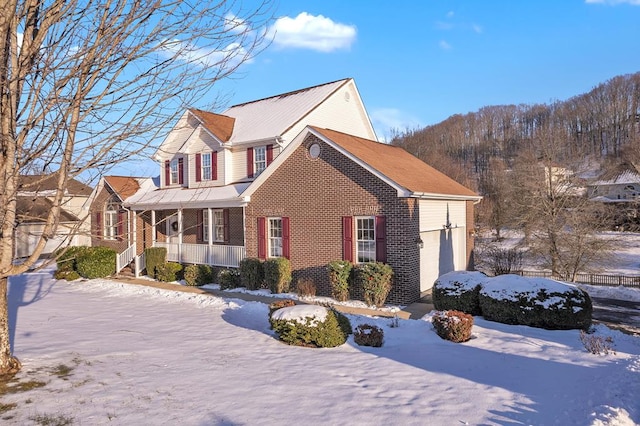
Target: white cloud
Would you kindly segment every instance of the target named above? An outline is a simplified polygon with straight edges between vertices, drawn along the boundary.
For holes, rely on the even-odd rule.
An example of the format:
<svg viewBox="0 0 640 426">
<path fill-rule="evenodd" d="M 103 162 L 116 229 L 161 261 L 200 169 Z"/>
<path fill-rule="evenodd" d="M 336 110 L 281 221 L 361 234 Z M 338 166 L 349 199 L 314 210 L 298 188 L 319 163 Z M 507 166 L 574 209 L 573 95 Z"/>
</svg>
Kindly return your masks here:
<svg viewBox="0 0 640 426">
<path fill-rule="evenodd" d="M 627 4 L 636 6 L 640 6 L 640 0 L 586 0 L 584 1 L 588 4 L 605 4 L 612 5 L 623 4 Z"/>
<path fill-rule="evenodd" d="M 415 117 L 405 113 L 398 109 L 392 108 L 380 108 L 372 111 L 370 116 L 378 137 L 382 141 L 389 141 L 394 134 L 423 127 L 419 119 Z"/>
<path fill-rule="evenodd" d="M 250 30 L 245 21 L 230 13 L 225 16 L 225 29 L 233 33 L 238 34 L 244 33 Z"/>
<path fill-rule="evenodd" d="M 296 18 L 286 17 L 280 17 L 270 29 L 270 33 L 276 46 L 287 48 L 287 47 L 309 49 L 324 52 L 329 52 L 340 49 L 348 49 L 352 45 L 356 38 L 357 31 L 355 26 L 338 23 L 322 15 L 314 16 L 302 11 Z"/>
<path fill-rule="evenodd" d="M 444 50 L 448 50 L 452 49 L 452 45 L 444 40 L 441 40 L 439 43 L 439 47 Z"/>
<path fill-rule="evenodd" d="M 237 65 L 240 60 L 248 63 L 252 61 L 246 57 L 248 52 L 240 43 L 232 43 L 220 50 L 199 47 L 189 43 L 174 39 L 175 40 L 167 40 L 161 47 L 160 51 L 167 57 L 176 57 L 184 61 L 200 67 L 224 67 Z"/>
</svg>

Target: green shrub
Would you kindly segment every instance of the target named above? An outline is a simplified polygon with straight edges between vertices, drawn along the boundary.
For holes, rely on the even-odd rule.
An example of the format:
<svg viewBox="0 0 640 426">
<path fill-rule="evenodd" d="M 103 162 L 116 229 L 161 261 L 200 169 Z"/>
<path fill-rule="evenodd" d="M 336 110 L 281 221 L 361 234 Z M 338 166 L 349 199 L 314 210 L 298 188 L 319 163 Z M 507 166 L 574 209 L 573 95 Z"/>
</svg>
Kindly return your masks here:
<svg viewBox="0 0 640 426">
<path fill-rule="evenodd" d="M 483 281 L 487 280 L 487 276 L 480 272 L 472 271 L 457 271 L 444 274 L 435 281 L 432 291 L 433 302 L 435 309 L 443 311 L 450 310 L 461 311 L 473 315 L 480 315 L 481 313 L 479 302 L 479 292 Z"/>
<path fill-rule="evenodd" d="M 296 290 L 299 297 L 303 298 L 308 297 L 312 297 L 316 295 L 316 286 L 314 282 L 311 278 L 299 278 L 296 285 Z"/>
<path fill-rule="evenodd" d="M 181 275 L 182 275 L 183 267 L 181 264 L 174 262 L 165 262 L 167 263 L 157 266 L 156 267 L 156 279 L 160 281 L 167 282 L 173 282 L 178 280 L 182 278 Z"/>
<path fill-rule="evenodd" d="M 331 294 L 334 299 L 338 301 L 345 301 L 349 299 L 349 284 L 353 265 L 350 261 L 337 260 L 329 263 L 327 267 L 329 275 L 329 279 L 331 290 Z"/>
<path fill-rule="evenodd" d="M 358 284 L 362 290 L 364 300 L 367 305 L 373 306 L 382 307 L 392 286 L 393 271 L 389 265 L 379 262 L 365 263 L 359 264 L 355 267 L 357 280 Z"/>
<path fill-rule="evenodd" d="M 73 270 L 71 271 L 61 270 L 57 270 L 54 274 L 54 278 L 58 280 L 62 280 L 63 279 L 69 281 L 73 281 L 78 279 L 81 278 L 77 271 Z"/>
<path fill-rule="evenodd" d="M 196 264 L 186 266 L 183 273 L 186 284 L 190 286 L 200 286 L 214 282 L 216 273 L 216 268 L 208 265 L 194 265 Z"/>
<path fill-rule="evenodd" d="M 277 310 L 282 308 L 294 306 L 296 305 L 295 301 L 290 299 L 281 299 L 270 304 L 269 307 L 269 318 L 271 318 L 271 314 Z"/>
<path fill-rule="evenodd" d="M 265 284 L 269 287 L 272 293 L 288 293 L 292 277 L 291 276 L 291 268 L 290 261 L 282 257 L 278 258 L 272 258 L 267 260 L 263 263 L 264 279 Z"/>
<path fill-rule="evenodd" d="M 264 270 L 262 262 L 256 258 L 245 258 L 240 263 L 239 268 L 241 285 L 250 290 L 257 290 L 261 288 L 264 280 Z"/>
<path fill-rule="evenodd" d="M 166 263 L 167 249 L 163 247 L 152 247 L 150 248 L 146 248 L 144 252 L 145 253 L 145 257 L 147 274 L 149 277 L 156 278 L 156 269 L 157 267 Z"/>
<path fill-rule="evenodd" d="M 437 311 L 432 318 L 432 324 L 437 334 L 443 339 L 458 343 L 468 341 L 471 337 L 471 333 L 474 321 L 472 316 L 463 312 L 457 311 Z"/>
<path fill-rule="evenodd" d="M 527 278 L 514 275 L 502 275 L 493 278 L 484 283 L 479 294 L 479 302 L 483 317 L 488 320 L 509 324 L 516 324 L 553 330 L 558 329 L 588 329 L 591 324 L 592 304 L 589 294 L 574 286 L 543 278 Z"/>
<path fill-rule="evenodd" d="M 115 250 L 105 247 L 91 247 L 78 253 L 75 262 L 77 271 L 79 275 L 87 279 L 102 278 L 115 274 L 116 262 L 116 254 Z"/>
<path fill-rule="evenodd" d="M 79 255 L 86 252 L 92 248 L 85 246 L 73 246 L 56 250 L 54 254 L 57 264 L 57 269 L 56 274 L 60 273 L 59 274 L 60 278 L 56 276 L 56 279 L 66 279 L 64 276 L 69 272 L 77 270 L 76 260 Z"/>
<path fill-rule="evenodd" d="M 276 310 L 270 317 L 271 328 L 278 334 L 280 340 L 291 345 L 311 347 L 335 347 L 344 344 L 348 337 L 351 327 L 348 323 L 348 319 L 336 311 L 319 306 L 309 305 L 297 305 Z M 291 316 L 296 316 L 296 309 L 304 313 L 309 312 L 309 307 L 313 307 L 313 314 L 304 318 L 288 319 Z M 349 327 L 346 327 L 345 321 L 346 321 Z M 320 318 L 324 315 L 324 319 Z"/>
<path fill-rule="evenodd" d="M 357 326 L 353 334 L 355 343 L 361 346 L 382 347 L 384 338 L 384 333 L 382 329 L 374 325 L 362 324 Z"/>
<path fill-rule="evenodd" d="M 233 289 L 241 286 L 240 279 L 240 274 L 238 269 L 222 269 L 218 274 L 218 281 L 221 290 Z"/>
</svg>

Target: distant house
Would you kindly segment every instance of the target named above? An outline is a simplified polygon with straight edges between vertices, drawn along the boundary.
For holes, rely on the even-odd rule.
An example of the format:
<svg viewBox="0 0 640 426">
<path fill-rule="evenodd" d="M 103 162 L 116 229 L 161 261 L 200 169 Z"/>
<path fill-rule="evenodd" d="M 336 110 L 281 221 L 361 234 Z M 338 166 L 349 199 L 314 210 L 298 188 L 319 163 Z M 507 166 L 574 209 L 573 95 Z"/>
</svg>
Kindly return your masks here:
<svg viewBox="0 0 640 426">
<path fill-rule="evenodd" d="M 14 256 L 17 258 L 26 257 L 32 254 L 42 234 L 50 211 L 53 206 L 53 198 L 57 188 L 56 175 L 51 174 L 47 175 L 24 175 L 20 177 L 17 200 L 17 221 L 15 233 Z M 74 245 L 90 245 L 90 224 L 88 219 L 90 198 L 92 193 L 92 188 L 74 179 L 68 181 L 65 195 L 62 201 L 62 207 L 59 219 L 58 229 L 53 237 L 48 239 L 42 254 L 50 254 L 59 247 L 67 244 Z"/>
<path fill-rule="evenodd" d="M 394 286 L 388 301 L 407 304 L 418 299 L 422 291 L 429 289 L 439 274 L 471 266 L 473 243 L 473 206 L 481 197 L 399 148 L 378 142 L 353 80 L 346 79 L 235 106 L 221 114 L 189 109 L 155 153 L 162 172 L 158 181 L 145 180 L 134 194 L 126 198 L 119 194 L 122 233 L 117 233 L 128 246 L 127 256 L 123 250 L 119 262 L 122 266 L 151 246 L 166 247 L 171 261 L 234 267 L 245 257 L 269 258 L 284 257 L 290 259 L 295 281 L 300 278 L 313 279 L 320 294 L 330 294 L 326 266 L 331 260 L 344 259 L 356 262 L 382 261 L 391 265 L 395 273 Z M 92 215 L 93 224 L 105 224 L 102 207 L 109 198 L 97 196 Z"/>
<path fill-rule="evenodd" d="M 590 199 L 606 203 L 624 203 L 637 202 L 640 198 L 640 170 L 637 165 L 630 163 L 623 163 L 617 167 L 603 174 L 595 181 L 588 185 L 588 191 Z"/>
</svg>

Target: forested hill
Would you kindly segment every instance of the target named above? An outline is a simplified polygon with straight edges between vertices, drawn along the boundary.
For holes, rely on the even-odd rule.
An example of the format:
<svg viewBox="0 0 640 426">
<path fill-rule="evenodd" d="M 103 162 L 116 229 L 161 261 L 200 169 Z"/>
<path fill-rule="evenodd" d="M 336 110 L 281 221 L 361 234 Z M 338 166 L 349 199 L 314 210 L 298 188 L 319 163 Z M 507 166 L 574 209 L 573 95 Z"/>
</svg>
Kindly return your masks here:
<svg viewBox="0 0 640 426">
<path fill-rule="evenodd" d="M 585 93 L 563 101 L 557 101 L 550 104 L 488 106 L 464 115 L 453 115 L 441 123 L 418 130 L 407 131 L 394 137 L 391 143 L 402 147 L 462 183 L 477 189 L 479 180 L 494 167 L 510 167 L 518 156 L 525 155 L 571 167 L 575 162 L 589 159 L 602 166 L 627 161 L 638 161 L 640 154 L 640 72 L 634 74 L 615 77 Z"/>
</svg>

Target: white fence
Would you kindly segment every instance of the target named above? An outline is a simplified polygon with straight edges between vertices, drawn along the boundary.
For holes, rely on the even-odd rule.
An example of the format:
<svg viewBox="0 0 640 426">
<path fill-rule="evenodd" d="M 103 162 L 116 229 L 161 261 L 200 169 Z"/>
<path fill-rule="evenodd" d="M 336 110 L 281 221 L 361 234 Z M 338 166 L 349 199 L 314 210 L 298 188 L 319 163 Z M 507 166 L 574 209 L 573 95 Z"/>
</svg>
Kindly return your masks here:
<svg viewBox="0 0 640 426">
<path fill-rule="evenodd" d="M 219 245 L 165 243 L 163 242 L 156 242 L 154 247 L 163 247 L 167 249 L 167 261 L 189 264 L 206 264 L 215 266 L 232 267 L 238 267 L 241 260 L 245 258 L 246 254 L 245 247 L 241 246 Z"/>
</svg>

